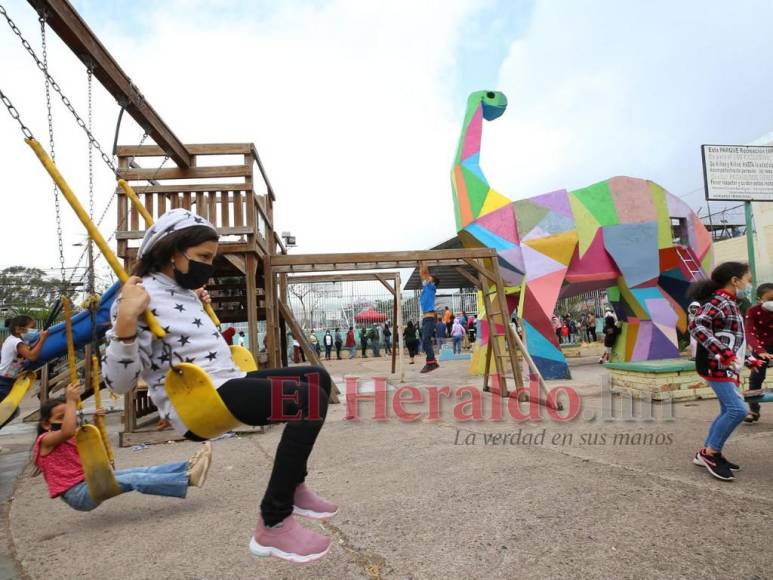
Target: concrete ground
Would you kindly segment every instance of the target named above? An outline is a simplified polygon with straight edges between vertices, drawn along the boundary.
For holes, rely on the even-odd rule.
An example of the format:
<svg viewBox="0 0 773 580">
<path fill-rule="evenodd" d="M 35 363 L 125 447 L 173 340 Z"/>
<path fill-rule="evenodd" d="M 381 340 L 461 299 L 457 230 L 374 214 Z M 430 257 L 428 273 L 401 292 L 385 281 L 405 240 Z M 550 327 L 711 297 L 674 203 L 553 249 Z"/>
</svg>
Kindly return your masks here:
<svg viewBox="0 0 773 580">
<path fill-rule="evenodd" d="M 726 447 L 726 455 L 744 466 L 734 483 L 719 482 L 690 462 L 717 411 L 717 401 L 682 402 L 672 408 L 673 419 L 661 419 L 665 406 L 655 405 L 654 420 L 643 420 L 647 410 L 635 404 L 634 417 L 624 421 L 619 397 L 614 398 L 615 420 L 599 420 L 602 407 L 610 404 L 601 389 L 603 370 L 596 364 L 573 367 L 574 380 L 551 383 L 574 387 L 583 407 L 573 422 L 554 421 L 541 406 L 542 422 L 517 423 L 512 420 L 459 422 L 453 417 L 456 400 L 444 401 L 440 420 L 399 421 L 391 410 L 388 422 L 372 421 L 372 405 L 360 404 L 360 421 L 345 421 L 344 405 L 333 406 L 310 463 L 309 484 L 340 505 L 340 513 L 328 523 L 302 522 L 334 539 L 333 549 L 321 562 L 298 566 L 271 559 L 252 559 L 247 547 L 282 428 L 214 441 L 214 464 L 205 488 L 192 490 L 185 501 L 129 494 L 111 500 L 92 513 L 76 513 L 60 501 L 48 499 L 43 479 L 24 473 L 18 481 L 6 529 L 21 574 L 31 578 L 222 579 L 273 578 L 461 578 L 770 578 L 773 561 L 766 544 L 773 531 L 773 407 L 753 426 L 742 425 Z M 116 451 L 121 468 L 188 458 L 197 445 L 187 442 Z M 407 383 L 418 387 L 480 385 L 481 380 L 467 375 L 467 362 L 449 362 L 430 375 L 419 375 L 420 364 L 408 366 Z M 329 362 L 330 373 L 339 378 L 348 373 L 368 377 L 387 371 L 386 359 Z M 0 436 L 0 444 L 30 445 L 32 434 L 22 431 Z M 492 398 L 484 394 L 484 410 L 488 416 Z M 414 405 L 407 409 L 428 411 L 428 406 Z"/>
</svg>

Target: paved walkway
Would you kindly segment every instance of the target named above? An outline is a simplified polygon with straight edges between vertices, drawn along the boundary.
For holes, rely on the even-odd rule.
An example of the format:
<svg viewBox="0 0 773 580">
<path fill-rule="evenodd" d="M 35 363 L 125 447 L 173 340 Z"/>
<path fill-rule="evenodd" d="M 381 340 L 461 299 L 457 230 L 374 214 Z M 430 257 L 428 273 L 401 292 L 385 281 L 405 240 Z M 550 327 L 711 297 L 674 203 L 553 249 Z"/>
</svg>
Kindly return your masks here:
<svg viewBox="0 0 773 580">
<path fill-rule="evenodd" d="M 453 416 L 454 402 L 446 402 L 440 421 L 345 421 L 343 405 L 333 406 L 310 465 L 309 484 L 340 505 L 340 514 L 328 523 L 304 523 L 334 537 L 334 545 L 326 559 L 304 566 L 251 558 L 247 546 L 281 429 L 214 442 L 214 468 L 204 490 L 193 489 L 185 501 L 130 494 L 112 499 L 90 515 L 72 511 L 61 502 L 47 499 L 43 478 L 21 477 L 10 512 L 10 532 L 20 568 L 31 578 L 221 579 L 274 578 L 609 578 L 770 578 L 773 558 L 765 546 L 773 531 L 773 405 L 756 426 L 742 426 L 730 442 L 725 454 L 745 467 L 733 484 L 714 480 L 690 461 L 717 409 L 715 400 L 677 404 L 672 421 L 588 421 L 590 413 L 600 416 L 603 404 L 600 366 L 574 367 L 574 380 L 560 383 L 573 386 L 581 396 L 583 410 L 574 422 L 551 421 L 544 407 L 542 423 L 518 424 L 510 420 L 458 423 Z M 117 463 L 123 467 L 179 460 L 192 454 L 197 446 L 188 442 L 117 451 Z M 418 375 L 419 365 L 409 366 L 408 383 L 423 387 L 479 385 L 481 380 L 468 377 L 465 362 L 452 362 L 430 375 Z M 387 368 L 386 359 L 329 363 L 333 375 L 383 373 Z M 360 414 L 370 418 L 372 410 L 363 403 Z M 485 394 L 484 412 L 489 413 L 491 397 Z"/>
</svg>

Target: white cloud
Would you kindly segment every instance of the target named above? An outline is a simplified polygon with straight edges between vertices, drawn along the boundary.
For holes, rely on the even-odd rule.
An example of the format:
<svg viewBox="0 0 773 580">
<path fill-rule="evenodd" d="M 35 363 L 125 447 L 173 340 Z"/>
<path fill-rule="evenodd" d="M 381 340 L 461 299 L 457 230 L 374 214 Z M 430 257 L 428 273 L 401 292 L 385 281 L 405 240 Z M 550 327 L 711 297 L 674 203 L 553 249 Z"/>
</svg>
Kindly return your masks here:
<svg viewBox="0 0 773 580">
<path fill-rule="evenodd" d="M 773 63 L 773 38 L 768 31 L 773 11 L 770 2 L 681 1 L 621 2 L 617 0 L 538 2 L 528 34 L 513 45 L 501 68 L 499 87 L 509 98 L 509 109 L 500 119 L 484 128 L 483 163 L 492 186 L 515 199 L 566 187 L 572 190 L 620 174 L 653 179 L 678 195 L 702 186 L 700 151 L 701 143 L 746 143 L 773 127 L 773 108 L 769 107 L 773 81 L 767 72 Z M 704 205 L 702 189 L 686 198 L 694 206 Z"/>
</svg>

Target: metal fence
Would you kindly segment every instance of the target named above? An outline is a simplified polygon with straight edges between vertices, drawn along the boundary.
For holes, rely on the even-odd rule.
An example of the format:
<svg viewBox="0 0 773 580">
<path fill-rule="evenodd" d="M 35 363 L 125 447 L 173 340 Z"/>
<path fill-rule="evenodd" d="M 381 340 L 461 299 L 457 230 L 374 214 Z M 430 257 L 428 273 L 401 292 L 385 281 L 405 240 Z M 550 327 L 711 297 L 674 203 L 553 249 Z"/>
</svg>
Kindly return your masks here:
<svg viewBox="0 0 773 580">
<path fill-rule="evenodd" d="M 561 299 L 557 302 L 555 313 L 560 316 L 571 314 L 575 319 L 581 314 L 587 312 L 593 312 L 597 318 L 602 318 L 604 307 L 609 304 L 606 290 L 596 290 L 570 297 Z"/>
<path fill-rule="evenodd" d="M 325 330 L 346 329 L 350 326 L 358 326 L 355 318 L 360 312 L 371 309 L 379 313 L 384 319 L 394 324 L 393 315 L 394 297 L 379 281 L 358 281 L 356 282 L 310 283 L 288 284 L 288 296 L 291 308 L 298 323 L 304 330 L 324 333 Z M 444 294 L 439 293 L 436 298 L 436 307 L 442 310 L 447 306 L 455 313 L 477 314 L 477 296 L 474 290 Z M 402 295 L 403 322 L 418 321 L 421 317 L 418 291 L 409 291 Z"/>
</svg>

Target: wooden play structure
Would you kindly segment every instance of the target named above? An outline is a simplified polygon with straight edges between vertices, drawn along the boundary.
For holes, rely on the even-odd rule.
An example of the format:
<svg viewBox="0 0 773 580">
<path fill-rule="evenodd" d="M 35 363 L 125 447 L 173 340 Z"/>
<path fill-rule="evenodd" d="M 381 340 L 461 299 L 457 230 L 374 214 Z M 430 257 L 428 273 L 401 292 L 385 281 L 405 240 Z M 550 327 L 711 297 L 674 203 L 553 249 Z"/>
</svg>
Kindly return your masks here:
<svg viewBox="0 0 773 580">
<path fill-rule="evenodd" d="M 86 65 L 90 81 L 93 75 L 114 97 L 123 111 L 130 114 L 156 144 L 116 145 L 114 165 L 72 106 L 67 106 L 116 178 L 116 256 L 82 207 L 49 156 L 22 121 L 7 95 L 0 93 L 11 116 L 18 121 L 26 139 L 121 281 L 134 264 L 139 243 L 150 224 L 169 209 L 184 208 L 212 222 L 221 237 L 213 283 L 208 286 L 213 302 L 212 319 L 227 323 L 247 322 L 251 360 L 273 368 L 287 364 L 287 330 L 299 341 L 309 362 L 321 364 L 291 310 L 286 293 L 289 282 L 310 282 L 378 280 L 395 296 L 395 327 L 392 372 L 398 374 L 398 352 L 402 351 L 402 315 L 400 305 L 400 273 L 382 271 L 416 266 L 419 261 L 432 266 L 452 267 L 482 292 L 490 333 L 483 387 L 507 397 L 512 391 L 526 396 L 518 354 L 520 350 L 546 396 L 541 376 L 511 325 L 497 254 L 495 249 L 479 248 L 426 251 L 290 255 L 275 231 L 273 219 L 276 197 L 254 143 L 184 144 L 167 126 L 67 0 L 29 0 L 40 14 L 44 47 L 47 24 Z M 200 406 L 210 413 L 218 399 L 205 373 L 186 363 L 178 364 L 167 381 L 167 392 L 181 416 L 190 411 L 192 420 L 202 425 L 200 435 L 211 438 L 235 426 L 232 418 L 222 413 L 208 424 L 197 415 Z M 122 445 L 167 440 L 174 434 L 155 431 L 154 407 L 141 386 L 126 396 Z M 43 368 L 41 396 L 62 388 L 74 371 L 72 355 L 69 369 L 53 378 L 53 365 Z M 68 101 L 35 53 L 0 4 L 0 11 L 45 75 L 47 89 L 52 86 L 67 105 Z M 146 313 L 147 324 L 156 336 L 163 336 L 163 330 L 154 326 L 152 314 Z M 266 329 L 265 350 L 258 340 L 258 328 L 262 324 Z M 189 401 L 192 385 L 196 387 L 196 406 Z M 330 402 L 338 402 L 338 391 L 334 387 Z M 402 380 L 402 364 L 400 360 L 398 377 Z M 510 389 L 508 375 L 515 381 Z"/>
</svg>

